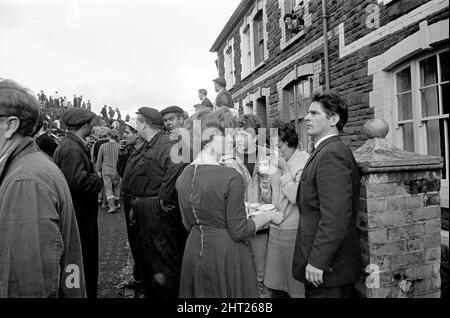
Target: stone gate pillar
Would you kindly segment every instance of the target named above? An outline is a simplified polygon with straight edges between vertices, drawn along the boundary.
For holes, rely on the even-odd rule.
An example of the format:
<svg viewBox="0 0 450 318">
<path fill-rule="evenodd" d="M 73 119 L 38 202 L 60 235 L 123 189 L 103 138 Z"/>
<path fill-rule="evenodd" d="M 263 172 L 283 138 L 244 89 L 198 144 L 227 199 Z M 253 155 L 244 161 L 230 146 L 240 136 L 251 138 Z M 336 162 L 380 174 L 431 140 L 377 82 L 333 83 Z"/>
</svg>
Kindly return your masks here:
<svg viewBox="0 0 450 318">
<path fill-rule="evenodd" d="M 393 298 L 400 297 L 440 297 L 441 222 L 440 203 L 440 189 L 442 158 L 407 152 L 394 147 L 385 138 L 389 129 L 388 124 L 383 120 L 375 119 L 367 122 L 363 130 L 369 140 L 354 153 L 360 169 L 361 184 L 357 223 L 360 234 L 364 265 L 367 273 L 356 285 L 358 292 L 364 297 L 372 298 L 385 297 Z"/>
</svg>

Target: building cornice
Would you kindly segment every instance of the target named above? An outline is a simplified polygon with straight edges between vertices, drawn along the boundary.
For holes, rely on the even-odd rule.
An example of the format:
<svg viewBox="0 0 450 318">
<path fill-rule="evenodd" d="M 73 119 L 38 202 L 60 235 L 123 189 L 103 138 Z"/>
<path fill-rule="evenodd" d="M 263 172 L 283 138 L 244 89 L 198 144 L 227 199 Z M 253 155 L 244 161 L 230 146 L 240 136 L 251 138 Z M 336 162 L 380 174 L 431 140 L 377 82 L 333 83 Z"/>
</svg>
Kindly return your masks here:
<svg viewBox="0 0 450 318">
<path fill-rule="evenodd" d="M 241 20 L 245 15 L 251 6 L 254 4 L 255 0 L 242 0 L 241 2 L 228 21 L 216 40 L 210 50 L 210 52 L 215 52 L 219 51 L 220 47 L 226 42 L 230 34 L 234 31 L 236 27 L 241 21 Z"/>
</svg>

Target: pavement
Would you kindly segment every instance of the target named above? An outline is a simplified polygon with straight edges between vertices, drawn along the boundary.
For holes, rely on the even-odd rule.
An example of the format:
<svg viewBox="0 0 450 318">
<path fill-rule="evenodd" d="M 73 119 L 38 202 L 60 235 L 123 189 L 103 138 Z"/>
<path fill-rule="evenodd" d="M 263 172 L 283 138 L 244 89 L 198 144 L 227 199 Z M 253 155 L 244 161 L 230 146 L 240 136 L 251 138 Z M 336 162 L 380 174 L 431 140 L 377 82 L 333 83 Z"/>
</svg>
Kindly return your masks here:
<svg viewBox="0 0 450 318">
<path fill-rule="evenodd" d="M 99 207 L 98 219 L 99 227 L 99 265 L 98 288 L 98 298 L 133 298 L 137 296 L 134 290 L 125 288 L 123 284 L 132 278 L 133 266 L 133 262 L 129 248 L 125 223 L 125 218 L 122 207 L 113 214 L 108 214 L 106 208 Z"/>
</svg>

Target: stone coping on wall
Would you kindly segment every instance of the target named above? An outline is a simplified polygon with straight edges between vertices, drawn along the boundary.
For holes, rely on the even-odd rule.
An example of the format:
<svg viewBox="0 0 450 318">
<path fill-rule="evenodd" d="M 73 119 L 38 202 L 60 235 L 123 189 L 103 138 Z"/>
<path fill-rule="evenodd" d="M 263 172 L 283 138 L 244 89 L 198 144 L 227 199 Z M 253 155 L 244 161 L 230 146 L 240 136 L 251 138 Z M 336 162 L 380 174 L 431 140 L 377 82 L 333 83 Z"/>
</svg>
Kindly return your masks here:
<svg viewBox="0 0 450 318">
<path fill-rule="evenodd" d="M 392 145 L 384 138 L 373 138 L 375 139 L 370 139 L 362 146 L 356 150 L 355 149 L 354 155 L 359 167 L 365 172 L 392 172 L 408 170 L 437 170 L 443 168 L 443 158 L 415 153 L 408 152 L 397 148 Z"/>
</svg>

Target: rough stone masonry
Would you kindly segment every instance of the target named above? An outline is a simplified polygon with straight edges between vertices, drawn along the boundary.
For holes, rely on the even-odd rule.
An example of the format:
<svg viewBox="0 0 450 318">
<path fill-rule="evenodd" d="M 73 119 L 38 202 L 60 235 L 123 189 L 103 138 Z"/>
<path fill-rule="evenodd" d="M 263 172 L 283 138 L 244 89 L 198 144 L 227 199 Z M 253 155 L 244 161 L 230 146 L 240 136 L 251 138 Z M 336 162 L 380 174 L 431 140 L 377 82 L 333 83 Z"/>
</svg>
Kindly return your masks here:
<svg viewBox="0 0 450 318">
<path fill-rule="evenodd" d="M 367 275 L 356 286 L 362 296 L 370 298 L 387 297 L 391 298 L 404 297 L 440 297 L 441 224 L 440 207 L 440 186 L 442 159 L 403 151 L 392 146 L 384 139 L 388 130 L 387 123 L 381 119 L 370 120 L 363 128 L 369 140 L 354 153 L 361 171 L 361 183 L 358 225 L 361 236 L 361 243 Z"/>
</svg>

